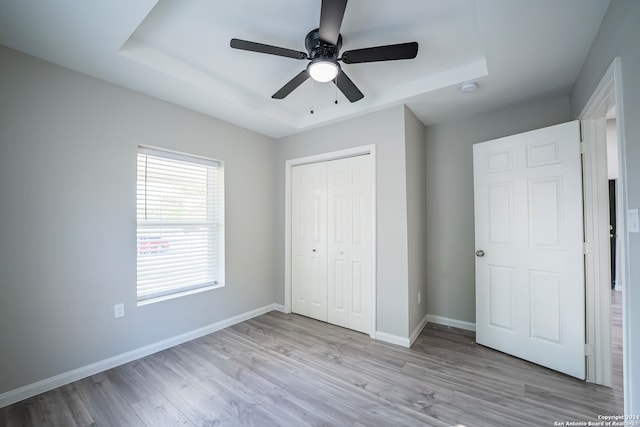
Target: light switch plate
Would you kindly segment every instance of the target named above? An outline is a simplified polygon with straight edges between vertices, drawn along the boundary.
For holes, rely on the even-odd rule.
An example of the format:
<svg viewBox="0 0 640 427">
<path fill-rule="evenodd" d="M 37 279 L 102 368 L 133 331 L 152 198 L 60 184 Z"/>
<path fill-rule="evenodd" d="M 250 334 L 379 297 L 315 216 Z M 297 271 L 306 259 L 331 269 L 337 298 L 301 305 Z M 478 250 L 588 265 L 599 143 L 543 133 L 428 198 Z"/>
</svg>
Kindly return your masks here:
<svg viewBox="0 0 640 427">
<path fill-rule="evenodd" d="M 640 233 L 640 222 L 639 209 L 628 209 L 627 222 L 627 229 L 629 233 Z"/>
</svg>

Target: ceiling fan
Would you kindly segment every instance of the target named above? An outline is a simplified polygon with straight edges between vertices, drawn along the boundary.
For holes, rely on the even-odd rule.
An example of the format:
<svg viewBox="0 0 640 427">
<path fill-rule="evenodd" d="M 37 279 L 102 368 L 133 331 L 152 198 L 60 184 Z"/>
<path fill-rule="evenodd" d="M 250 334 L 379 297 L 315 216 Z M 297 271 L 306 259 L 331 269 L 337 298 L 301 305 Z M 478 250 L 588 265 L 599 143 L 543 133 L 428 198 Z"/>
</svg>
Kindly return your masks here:
<svg viewBox="0 0 640 427">
<path fill-rule="evenodd" d="M 339 56 L 342 45 L 342 37 L 339 33 L 348 0 L 322 0 L 319 28 L 311 31 L 306 35 L 305 42 L 307 53 L 285 48 L 233 38 L 229 43 L 232 48 L 286 57 L 301 60 L 311 60 L 306 68 L 288 82 L 271 97 L 275 99 L 283 99 L 310 77 L 316 81 L 321 82 L 333 81 L 340 90 L 350 102 L 355 102 L 365 97 L 362 93 L 340 67 L 339 61 L 349 64 L 407 59 L 412 59 L 417 56 L 418 42 L 412 42 L 359 49 L 344 52 Z"/>
</svg>

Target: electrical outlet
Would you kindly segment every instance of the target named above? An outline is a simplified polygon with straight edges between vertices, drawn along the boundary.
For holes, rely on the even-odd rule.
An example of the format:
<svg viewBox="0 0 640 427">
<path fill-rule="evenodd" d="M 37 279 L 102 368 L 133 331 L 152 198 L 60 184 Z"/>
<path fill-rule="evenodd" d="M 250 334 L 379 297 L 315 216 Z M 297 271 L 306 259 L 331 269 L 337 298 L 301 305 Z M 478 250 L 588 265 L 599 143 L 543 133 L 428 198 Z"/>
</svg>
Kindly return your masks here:
<svg viewBox="0 0 640 427">
<path fill-rule="evenodd" d="M 421 293 L 420 290 L 417 294 L 417 299 L 419 305 L 421 302 Z"/>
<path fill-rule="evenodd" d="M 124 303 L 122 303 L 114 305 L 114 318 L 117 318 L 124 317 Z"/>
</svg>

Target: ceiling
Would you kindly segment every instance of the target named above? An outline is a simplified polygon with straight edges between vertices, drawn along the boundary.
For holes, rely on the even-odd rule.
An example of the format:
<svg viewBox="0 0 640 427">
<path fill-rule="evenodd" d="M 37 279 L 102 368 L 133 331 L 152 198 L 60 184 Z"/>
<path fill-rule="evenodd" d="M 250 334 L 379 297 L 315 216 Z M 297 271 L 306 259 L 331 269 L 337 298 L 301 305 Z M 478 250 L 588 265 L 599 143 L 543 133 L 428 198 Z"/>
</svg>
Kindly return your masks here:
<svg viewBox="0 0 640 427">
<path fill-rule="evenodd" d="M 242 0 L 226 1 L 188 0 L 19 0 L 0 0 L 0 44 L 60 65 L 198 111 L 276 138 L 402 103 L 406 104 L 425 125 L 451 120 L 547 96 L 568 95 L 579 72 L 610 1 L 604 0 L 349 0 L 341 29 L 344 51 L 380 45 L 417 41 L 419 46 L 417 59 L 341 66 L 366 97 L 352 104 L 330 83 L 313 83 L 310 79 L 283 100 L 274 100 L 270 96 L 305 67 L 308 62 L 229 48 L 231 37 L 304 51 L 304 36 L 319 25 L 321 0 Z M 466 95 L 457 90 L 461 82 L 477 81 L 478 91 Z"/>
</svg>

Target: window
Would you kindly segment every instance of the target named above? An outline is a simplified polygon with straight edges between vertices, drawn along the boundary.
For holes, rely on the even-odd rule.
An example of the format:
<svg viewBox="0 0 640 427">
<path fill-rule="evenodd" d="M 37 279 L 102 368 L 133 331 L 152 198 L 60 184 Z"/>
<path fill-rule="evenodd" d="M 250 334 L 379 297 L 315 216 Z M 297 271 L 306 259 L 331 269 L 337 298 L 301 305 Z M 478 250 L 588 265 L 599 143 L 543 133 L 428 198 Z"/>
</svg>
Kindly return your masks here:
<svg viewBox="0 0 640 427">
<path fill-rule="evenodd" d="M 137 298 L 140 303 L 150 300 L 224 285 L 224 176 L 221 162 L 203 158 L 143 147 L 139 147 L 137 159 Z"/>
</svg>

